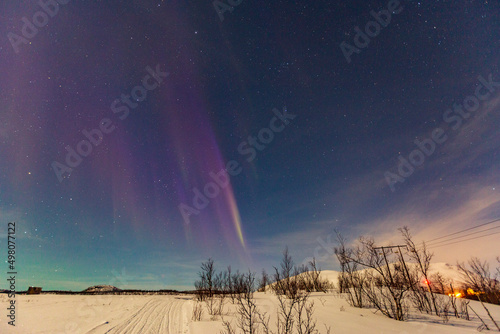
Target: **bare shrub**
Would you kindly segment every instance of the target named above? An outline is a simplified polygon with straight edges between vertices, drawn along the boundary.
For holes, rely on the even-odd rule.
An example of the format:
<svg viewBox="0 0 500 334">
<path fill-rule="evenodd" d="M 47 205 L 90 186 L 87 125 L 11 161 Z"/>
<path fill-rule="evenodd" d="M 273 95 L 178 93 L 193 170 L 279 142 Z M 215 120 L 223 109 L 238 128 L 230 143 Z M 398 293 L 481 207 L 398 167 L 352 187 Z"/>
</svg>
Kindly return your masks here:
<svg viewBox="0 0 500 334">
<path fill-rule="evenodd" d="M 193 308 L 192 319 L 194 321 L 201 321 L 203 313 L 203 306 L 198 301 Z"/>
<path fill-rule="evenodd" d="M 264 270 L 258 285 L 261 289 L 267 285 L 276 296 L 278 301 L 278 312 L 275 329 L 271 328 L 269 315 L 260 312 L 254 298 L 254 292 L 257 287 L 255 274 L 250 271 L 246 274 L 232 273 L 231 266 L 225 271 L 216 275 L 213 260 L 210 259 L 201 265 L 200 280 L 195 283 L 197 298 L 205 303 L 213 320 L 217 315 L 223 316 L 223 311 L 224 300 L 229 296 L 237 306 L 236 319 L 236 330 L 231 322 L 222 319 L 224 328 L 221 334 L 235 334 L 237 329 L 244 334 L 319 334 L 313 315 L 314 311 L 314 303 L 309 301 L 310 291 L 322 291 L 328 288 L 328 284 L 320 279 L 320 272 L 314 260 L 310 263 L 313 270 L 309 271 L 307 266 L 298 267 L 294 266 L 293 261 L 286 247 L 279 269 L 274 267 L 273 284 Z M 200 319 L 202 310 L 201 304 L 197 304 L 193 312 L 193 319 Z M 328 334 L 331 329 L 327 328 Z"/>
<path fill-rule="evenodd" d="M 449 321 L 449 309 L 450 305 L 449 301 L 443 304 L 440 310 L 440 315 L 443 321 L 443 323 L 448 323 Z"/>
<path fill-rule="evenodd" d="M 468 313 L 469 305 L 470 301 L 465 299 L 461 299 L 460 302 L 460 308 L 459 310 L 460 318 L 467 320 L 470 320 L 469 311 Z"/>
<path fill-rule="evenodd" d="M 211 320 L 215 320 L 216 318 L 217 301 L 213 296 L 211 297 L 206 297 L 204 301 L 206 305 L 208 313 L 212 316 Z"/>
<path fill-rule="evenodd" d="M 304 273 L 307 272 L 307 267 L 296 268 L 287 248 L 285 248 L 280 266 L 280 269 L 274 267 L 275 270 L 273 278 L 274 282 L 270 287 L 278 300 L 278 318 L 276 323 L 277 333 L 284 334 L 292 334 L 295 327 L 299 334 L 308 334 L 317 333 L 316 327 L 316 323 L 313 319 L 314 304 L 309 302 L 310 290 L 300 288 L 304 285 Z"/>
<path fill-rule="evenodd" d="M 358 261 L 350 261 L 353 257 L 360 254 L 354 254 L 353 250 L 345 247 L 345 238 L 337 231 L 337 241 L 339 246 L 334 248 L 335 254 L 340 264 L 341 272 L 338 277 L 339 293 L 347 293 L 347 301 L 351 306 L 361 308 L 363 307 L 363 287 L 366 281 L 366 277 L 364 272 L 360 272 L 358 266 L 358 262 L 362 260 L 358 258 Z"/>
<path fill-rule="evenodd" d="M 412 292 L 412 300 L 417 309 L 430 313 L 434 312 L 437 316 L 439 313 L 436 303 L 436 297 L 432 289 L 428 283 L 427 285 L 427 289 L 423 288 L 420 283 L 421 278 L 423 278 L 425 282 L 429 283 L 431 278 L 429 272 L 430 264 L 434 254 L 428 251 L 424 242 L 420 247 L 415 244 L 409 230 L 406 226 L 400 229 L 399 229 L 404 239 L 410 260 L 416 264 L 416 267 L 412 274 L 408 273 L 407 277 L 410 288 Z"/>
<path fill-rule="evenodd" d="M 206 262 L 201 263 L 201 270 L 198 274 L 200 280 L 196 281 L 195 284 L 196 291 L 195 293 L 199 301 L 204 301 L 208 298 L 213 298 L 215 285 L 214 287 L 215 272 L 214 261 L 210 258 Z"/>
<path fill-rule="evenodd" d="M 268 316 L 266 312 L 261 313 L 259 310 L 257 313 L 257 316 L 262 327 L 262 330 L 263 334 L 273 334 L 275 333 L 271 331 L 270 324 L 270 316 Z"/>
<path fill-rule="evenodd" d="M 467 291 L 473 290 L 473 293 L 477 298 L 486 312 L 488 316 L 499 332 L 500 331 L 500 327 L 491 314 L 489 310 L 483 302 L 486 302 L 499 304 L 500 302 L 498 296 L 500 287 L 497 280 L 492 278 L 489 268 L 489 265 L 486 261 L 482 262 L 478 257 L 472 257 L 468 262 L 468 267 L 463 263 L 458 263 L 457 266 L 465 281 Z"/>
<path fill-rule="evenodd" d="M 471 289 L 475 292 L 481 295 L 481 299 L 486 302 L 496 304 L 500 304 L 500 282 L 496 279 L 496 274 L 492 276 L 489 268 L 489 264 L 485 261 L 481 261 L 478 257 L 472 257 L 468 262 L 468 266 L 463 263 L 458 263 L 457 266 L 464 279 L 466 289 Z"/>
<path fill-rule="evenodd" d="M 239 294 L 243 294 L 246 290 L 245 277 L 246 276 L 238 271 L 233 275 L 232 279 L 233 283 L 233 288 L 232 293 L 235 301 Z"/>
<path fill-rule="evenodd" d="M 225 272 L 225 283 L 224 281 L 225 292 L 231 299 L 233 298 L 232 293 L 233 293 L 232 276 L 232 271 L 231 266 L 228 266 Z"/>
<path fill-rule="evenodd" d="M 222 334 L 234 334 L 236 333 L 234 328 L 230 322 L 228 321 L 224 321 L 223 319 L 223 324 L 224 330 L 219 333 Z"/>
<path fill-rule="evenodd" d="M 216 273 L 214 262 L 211 258 L 201 264 L 201 270 L 198 274 L 200 279 L 195 282 L 195 290 L 196 300 L 205 302 L 208 312 L 214 320 L 216 316 L 222 315 L 226 294 L 227 274 L 226 272 Z"/>
<path fill-rule="evenodd" d="M 453 309 L 454 315 L 456 318 L 460 318 L 457 305 L 457 298 L 455 298 L 455 290 L 453 284 L 453 282 L 449 282 L 450 291 L 449 296 L 452 309 Z"/>
<path fill-rule="evenodd" d="M 299 279 L 296 275 L 301 274 L 297 268 L 294 268 L 294 264 L 287 247 L 283 252 L 283 256 L 282 260 L 280 264 L 280 269 L 274 267 L 275 272 L 273 276 L 273 280 L 274 282 L 271 287 L 274 293 L 279 296 L 284 295 L 291 299 L 295 299 L 299 294 Z"/>
<path fill-rule="evenodd" d="M 373 239 L 361 237 L 354 248 L 342 250 L 338 249 L 337 253 L 342 253 L 341 258 L 344 264 L 344 270 L 352 262 L 367 269 L 364 272 L 363 283 L 360 288 L 362 292 L 360 298 L 366 297 L 369 302 L 378 310 L 387 317 L 402 321 L 406 318 L 408 309 L 405 304 L 405 299 L 410 288 L 407 277 L 406 268 L 401 256 L 397 256 L 390 247 L 377 247 Z M 351 278 L 356 276 L 348 274 L 347 278 Z"/>
<path fill-rule="evenodd" d="M 242 275 L 242 282 L 243 292 L 237 295 L 238 315 L 238 326 L 244 334 L 253 334 L 257 333 L 258 327 L 258 321 L 257 308 L 256 303 L 253 297 L 253 294 L 255 290 L 255 274 L 250 272 L 249 271 L 246 275 Z"/>
<path fill-rule="evenodd" d="M 258 291 L 261 292 L 266 292 L 266 289 L 267 285 L 271 283 L 269 276 L 265 270 L 262 270 L 261 278 L 259 281 L 259 286 Z"/>
<path fill-rule="evenodd" d="M 222 272 L 217 274 L 214 280 L 214 284 L 215 290 L 214 296 L 211 298 L 215 300 L 211 314 L 215 316 L 223 316 L 223 310 L 226 300 L 227 294 L 228 296 L 227 289 L 228 291 L 227 284 L 227 272 Z"/>
<path fill-rule="evenodd" d="M 321 279 L 321 270 L 316 263 L 315 258 L 313 258 L 308 264 L 299 269 L 300 274 L 299 277 L 299 289 L 304 290 L 311 292 L 322 292 L 326 293 L 328 290 L 333 289 L 333 284 L 326 279 Z"/>
<path fill-rule="evenodd" d="M 314 302 L 308 302 L 307 296 L 303 296 L 295 305 L 295 311 L 297 315 L 297 326 L 296 326 L 298 334 L 310 334 L 317 333 L 316 326 L 316 322 L 313 317 L 314 309 Z"/>
<path fill-rule="evenodd" d="M 275 282 L 272 287 L 273 292 L 276 294 L 278 301 L 278 316 L 277 325 L 278 333 L 288 334 L 292 333 L 294 322 L 294 307 L 300 297 L 301 292 L 299 290 L 297 280 L 291 274 L 291 270 L 288 266 L 291 262 L 291 258 L 288 258 L 288 250 L 285 249 L 281 273 L 276 267 L 274 277 Z"/>
</svg>

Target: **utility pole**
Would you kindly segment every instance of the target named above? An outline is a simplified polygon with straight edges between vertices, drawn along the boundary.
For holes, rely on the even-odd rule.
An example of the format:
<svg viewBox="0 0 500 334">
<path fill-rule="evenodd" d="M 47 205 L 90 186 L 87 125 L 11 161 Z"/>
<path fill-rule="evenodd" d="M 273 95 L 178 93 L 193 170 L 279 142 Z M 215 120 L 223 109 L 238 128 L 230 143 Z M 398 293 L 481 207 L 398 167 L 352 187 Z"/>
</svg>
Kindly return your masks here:
<svg viewBox="0 0 500 334">
<path fill-rule="evenodd" d="M 403 266 L 405 270 L 407 277 L 409 283 L 411 288 L 413 289 L 413 284 L 411 279 L 410 276 L 408 269 L 405 262 L 403 254 L 400 247 L 405 247 L 406 250 L 408 250 L 408 247 L 405 245 L 397 245 L 399 246 L 395 246 L 398 248 Z"/>
<path fill-rule="evenodd" d="M 386 249 L 393 250 L 391 249 L 397 248 L 401 253 L 401 247 L 407 247 L 404 245 L 394 245 L 396 246 L 376 247 L 372 248 L 375 250 L 381 249 L 387 269 L 388 274 L 390 279 L 390 286 L 387 287 L 392 295 L 393 301 L 396 308 L 395 313 L 396 311 L 395 317 L 398 321 L 404 318 L 404 313 L 402 303 L 402 299 L 404 291 L 405 291 L 403 286 L 397 286 L 394 282 L 393 275 L 388 263 L 386 253 Z"/>
<path fill-rule="evenodd" d="M 392 275 L 387 259 L 385 249 L 389 249 L 398 248 L 399 252 L 400 252 L 403 264 L 403 265 L 408 276 L 408 280 L 410 280 L 409 274 L 405 264 L 404 259 L 402 256 L 401 250 L 401 246 L 402 247 L 408 248 L 407 247 L 406 245 L 397 245 L 393 246 L 389 246 L 375 247 L 372 249 L 376 250 L 381 249 L 383 254 L 384 260 L 386 264 L 389 275 L 390 280 L 392 285 L 394 286 L 394 283 Z"/>
</svg>

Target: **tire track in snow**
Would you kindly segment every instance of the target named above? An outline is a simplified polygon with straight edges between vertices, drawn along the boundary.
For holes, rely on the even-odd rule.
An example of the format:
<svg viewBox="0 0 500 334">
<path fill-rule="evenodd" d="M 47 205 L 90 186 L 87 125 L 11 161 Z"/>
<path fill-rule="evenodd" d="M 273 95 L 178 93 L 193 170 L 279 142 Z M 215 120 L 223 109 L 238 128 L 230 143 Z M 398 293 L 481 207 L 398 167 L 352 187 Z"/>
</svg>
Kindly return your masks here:
<svg viewBox="0 0 500 334">
<path fill-rule="evenodd" d="M 185 334 L 189 334 L 187 311 L 188 303 L 184 300 L 171 297 L 155 296 L 144 304 L 139 310 L 104 333 L 113 334 L 124 333 L 129 334 L 150 333 Z"/>
</svg>

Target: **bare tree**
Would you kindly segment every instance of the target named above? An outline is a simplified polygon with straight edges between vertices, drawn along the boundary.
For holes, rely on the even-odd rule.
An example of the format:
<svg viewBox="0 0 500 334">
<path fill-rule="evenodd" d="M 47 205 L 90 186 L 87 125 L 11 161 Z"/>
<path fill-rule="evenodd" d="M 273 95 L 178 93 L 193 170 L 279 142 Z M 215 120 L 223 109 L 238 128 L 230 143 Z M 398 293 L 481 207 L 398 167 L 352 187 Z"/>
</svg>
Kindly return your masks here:
<svg viewBox="0 0 500 334">
<path fill-rule="evenodd" d="M 201 270 L 198 274 L 200 280 L 196 281 L 195 284 L 196 292 L 199 300 L 204 300 L 209 297 L 212 297 L 214 293 L 214 286 L 215 272 L 214 261 L 210 258 L 206 262 L 201 263 Z"/>
<path fill-rule="evenodd" d="M 261 278 L 259 281 L 259 287 L 258 291 L 261 292 L 266 292 L 266 288 L 269 283 L 270 285 L 270 280 L 269 276 L 265 270 L 263 269 L 262 271 Z"/>
<path fill-rule="evenodd" d="M 366 281 L 366 276 L 364 272 L 359 271 L 358 264 L 361 260 L 359 257 L 356 262 L 351 260 L 354 256 L 359 256 L 361 253 L 354 254 L 353 250 L 345 247 L 346 240 L 337 230 L 337 238 L 338 246 L 333 249 L 340 264 L 341 270 L 338 280 L 339 289 L 340 293 L 347 293 L 347 299 L 350 305 L 355 307 L 362 308 L 363 306 L 363 286 Z"/>
<path fill-rule="evenodd" d="M 210 315 L 214 316 L 221 315 L 223 310 L 225 293 L 224 292 L 225 280 L 224 273 L 216 273 L 213 259 L 210 258 L 201 264 L 201 270 L 198 274 L 200 280 L 195 282 L 197 300 L 205 302 Z"/>
<path fill-rule="evenodd" d="M 401 232 L 407 248 L 409 257 L 416 265 L 416 271 L 415 276 L 411 277 L 409 275 L 408 279 L 410 287 L 413 293 L 412 299 L 418 308 L 427 311 L 428 313 L 433 312 L 437 315 L 440 315 L 436 303 L 436 297 L 429 283 L 431 283 L 429 271 L 431 261 L 434 255 L 428 251 L 424 242 L 419 248 L 414 242 L 410 233 L 409 228 L 406 226 L 398 230 Z M 420 284 L 420 278 L 423 278 L 427 286 L 428 293 L 424 290 Z"/>
<path fill-rule="evenodd" d="M 277 320 L 278 333 L 291 334 L 294 326 L 294 317 L 293 315 L 294 307 L 297 302 L 300 295 L 299 286 L 297 276 L 294 277 L 294 265 L 287 246 L 283 252 L 283 256 L 280 265 L 280 269 L 274 267 L 275 272 L 273 278 L 272 291 L 276 294 L 278 301 L 278 322 Z M 299 270 L 295 270 L 297 274 Z"/>
<path fill-rule="evenodd" d="M 212 298 L 214 301 L 211 315 L 217 316 L 221 316 L 223 314 L 223 310 L 226 300 L 227 294 L 228 296 L 227 289 L 227 280 L 228 282 L 227 275 L 228 275 L 227 271 L 222 271 L 224 272 L 217 273 L 214 279 L 214 294 Z"/>
<path fill-rule="evenodd" d="M 410 288 L 407 281 L 404 266 L 401 262 L 399 257 L 392 252 L 392 248 L 384 247 L 377 247 L 373 239 L 361 237 L 358 241 L 358 244 L 354 250 L 347 251 L 346 254 L 351 254 L 346 260 L 356 263 L 368 269 L 365 272 L 366 283 L 362 288 L 363 295 L 383 314 L 396 320 L 402 321 L 406 318 L 407 312 L 407 308 L 404 303 L 407 292 Z"/>
<path fill-rule="evenodd" d="M 253 297 L 253 294 L 255 290 L 255 274 L 250 272 L 249 271 L 246 275 L 242 275 L 243 283 L 243 292 L 238 294 L 236 298 L 238 307 L 238 328 L 240 328 L 244 334 L 256 334 L 258 329 L 258 312 L 257 308 L 256 303 Z"/>
<path fill-rule="evenodd" d="M 233 279 L 231 266 L 228 266 L 226 270 L 226 272 L 225 279 L 226 277 L 225 288 L 227 294 L 228 294 L 234 304 L 234 296 Z"/>
<path fill-rule="evenodd" d="M 498 296 L 498 281 L 492 278 L 489 268 L 489 265 L 486 261 L 482 262 L 478 257 L 472 257 L 468 262 L 468 267 L 463 263 L 458 263 L 457 266 L 465 281 L 467 290 L 472 289 L 474 294 L 477 298 L 498 330 L 500 331 L 500 327 L 494 319 L 488 309 L 484 304 L 483 301 L 494 303 L 499 303 Z"/>
<path fill-rule="evenodd" d="M 290 255 L 287 246 L 283 252 L 282 260 L 279 269 L 274 266 L 273 282 L 271 286 L 272 291 L 277 295 L 284 295 L 290 299 L 296 299 L 301 293 L 300 288 L 302 280 L 301 274 L 304 272 L 304 268 L 300 269 L 294 266 L 294 263 Z"/>
<path fill-rule="evenodd" d="M 500 304 L 499 292 L 500 288 L 499 282 L 490 273 L 489 265 L 486 261 L 482 261 L 476 257 L 472 257 L 468 262 L 468 266 L 463 263 L 458 263 L 457 266 L 465 281 L 467 287 L 481 294 L 483 301 L 496 304 Z"/>
</svg>

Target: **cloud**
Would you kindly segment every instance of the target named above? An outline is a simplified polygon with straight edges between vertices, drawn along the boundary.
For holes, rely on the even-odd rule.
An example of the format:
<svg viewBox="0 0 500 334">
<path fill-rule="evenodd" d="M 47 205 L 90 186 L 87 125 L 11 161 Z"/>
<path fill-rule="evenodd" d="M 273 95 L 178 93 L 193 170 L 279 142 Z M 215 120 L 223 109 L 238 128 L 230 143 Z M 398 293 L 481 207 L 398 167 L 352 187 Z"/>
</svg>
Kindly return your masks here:
<svg viewBox="0 0 500 334">
<path fill-rule="evenodd" d="M 498 183 L 499 169 L 492 168 L 473 180 L 436 180 L 421 184 L 406 191 L 401 191 L 375 213 L 367 213 L 366 203 L 381 196 L 374 185 L 367 183 L 368 193 L 363 193 L 364 185 L 374 174 L 362 176 L 350 187 L 339 190 L 330 196 L 339 201 L 339 206 L 332 211 L 332 216 L 343 217 L 342 219 L 310 220 L 300 224 L 294 223 L 292 228 L 280 233 L 251 240 L 253 256 L 263 259 L 264 263 L 277 264 L 285 246 L 289 247 L 296 264 L 314 256 L 325 270 L 337 268 L 337 262 L 331 249 L 335 243 L 335 232 L 336 228 L 351 241 L 362 235 L 374 237 L 377 243 L 381 245 L 401 244 L 402 239 L 397 229 L 407 225 L 417 242 L 426 241 L 486 222 L 500 217 L 500 187 L 491 186 Z M 454 264 L 474 256 L 490 261 L 500 254 L 491 251 L 498 249 L 498 237 L 492 236 L 453 244 L 448 246 L 430 248 L 435 254 L 434 261 Z M 442 244 L 433 243 L 429 246 L 437 246 Z M 500 223 L 491 226 L 500 226 Z"/>
<path fill-rule="evenodd" d="M 401 242 L 401 238 L 396 229 L 405 225 L 409 227 L 416 241 L 427 241 L 465 229 L 476 226 L 480 224 L 500 217 L 500 197 L 499 189 L 493 189 L 490 183 L 491 179 L 487 178 L 480 183 L 469 183 L 454 187 L 447 186 L 441 189 L 434 184 L 430 184 L 416 190 L 394 209 L 392 213 L 377 218 L 362 227 L 366 235 L 374 236 L 380 245 L 387 245 Z M 428 245 L 436 256 L 435 261 L 443 261 L 453 263 L 475 256 L 491 261 L 500 254 L 495 254 L 492 250 L 498 249 L 498 237 L 490 236 L 483 238 L 461 242 L 446 246 L 442 243 L 433 242 Z M 500 226 L 499 223 L 487 227 Z M 459 238 L 449 242 L 464 240 Z M 439 241 L 448 240 L 444 238 Z M 482 230 L 478 229 L 473 232 Z"/>
<path fill-rule="evenodd" d="M 467 168 L 480 157 L 498 150 L 500 146 L 500 134 L 499 130 L 500 116 L 500 95 L 499 95 L 484 103 L 477 113 L 471 114 L 470 118 L 464 121 L 463 125 L 454 134 L 451 129 L 446 132 L 450 137 L 441 147 L 437 148 L 437 158 L 431 159 L 428 165 L 424 164 L 422 168 L 438 168 L 442 170 L 442 175 L 446 175 L 450 173 L 450 169 L 456 174 Z M 447 168 L 443 170 L 443 164 L 446 164 Z"/>
</svg>

